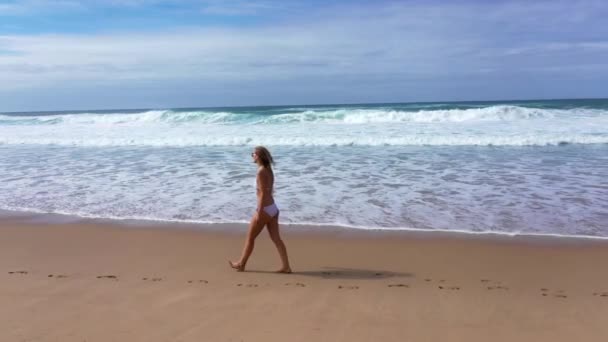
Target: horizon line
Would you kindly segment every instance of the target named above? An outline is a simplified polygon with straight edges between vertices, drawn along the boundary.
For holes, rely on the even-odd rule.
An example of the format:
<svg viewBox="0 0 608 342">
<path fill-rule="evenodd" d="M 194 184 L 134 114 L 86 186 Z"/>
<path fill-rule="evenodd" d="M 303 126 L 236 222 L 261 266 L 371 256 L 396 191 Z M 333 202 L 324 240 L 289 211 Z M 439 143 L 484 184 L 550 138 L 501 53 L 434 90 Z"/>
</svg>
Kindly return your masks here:
<svg viewBox="0 0 608 342">
<path fill-rule="evenodd" d="M 574 100 L 578 101 L 587 100 L 608 100 L 608 97 L 576 97 L 572 98 L 544 98 L 522 99 L 504 99 L 482 100 L 467 100 L 445 101 L 418 101 L 396 102 L 363 102 L 341 103 L 326 103 L 304 104 L 274 105 L 269 104 L 259 105 L 243 105 L 229 106 L 231 105 L 217 106 L 185 107 L 149 107 L 115 108 L 79 109 L 61 109 L 25 111 L 0 111 L 1 114 L 43 113 L 61 113 L 72 112 L 93 111 L 95 112 L 121 110 L 136 111 L 167 110 L 202 109 L 250 108 L 274 108 L 299 106 L 304 107 L 329 106 L 346 106 L 369 105 L 386 105 L 409 104 L 428 104 L 451 103 L 481 103 L 504 102 L 517 102 L 548 101 L 563 101 Z"/>
</svg>

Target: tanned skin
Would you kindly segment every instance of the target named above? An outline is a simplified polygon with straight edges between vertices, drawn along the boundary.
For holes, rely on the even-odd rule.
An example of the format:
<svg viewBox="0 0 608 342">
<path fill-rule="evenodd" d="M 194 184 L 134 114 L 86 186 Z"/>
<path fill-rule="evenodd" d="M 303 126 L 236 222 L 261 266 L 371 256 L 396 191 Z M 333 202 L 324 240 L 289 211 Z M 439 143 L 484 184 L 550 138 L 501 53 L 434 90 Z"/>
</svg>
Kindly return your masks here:
<svg viewBox="0 0 608 342">
<path fill-rule="evenodd" d="M 265 166 L 260 157 L 260 152 L 256 149 L 252 154 L 253 162 L 258 165 L 256 180 L 257 208 L 251 220 L 247 236 L 240 260 L 235 262 L 229 261 L 231 267 L 240 272 L 244 271 L 248 260 L 252 253 L 255 245 L 255 240 L 262 230 L 266 227 L 270 237 L 277 249 L 283 266 L 275 272 L 281 273 L 292 273 L 289 263 L 286 247 L 279 233 L 279 213 L 272 218 L 262 209 L 274 203 L 273 195 L 274 175 L 272 169 L 269 164 Z"/>
</svg>

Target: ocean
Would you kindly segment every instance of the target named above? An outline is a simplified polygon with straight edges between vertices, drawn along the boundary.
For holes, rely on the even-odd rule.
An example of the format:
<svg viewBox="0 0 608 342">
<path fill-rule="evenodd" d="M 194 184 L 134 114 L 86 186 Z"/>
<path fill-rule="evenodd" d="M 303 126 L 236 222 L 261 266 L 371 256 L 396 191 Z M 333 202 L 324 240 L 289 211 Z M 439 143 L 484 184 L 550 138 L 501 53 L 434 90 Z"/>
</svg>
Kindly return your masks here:
<svg viewBox="0 0 608 342">
<path fill-rule="evenodd" d="M 0 114 L 0 210 L 60 214 L 83 217 L 205 223 L 248 223 L 256 205 L 254 183 L 256 169 L 249 156 L 256 145 L 267 145 L 275 158 L 275 195 L 283 224 L 354 229 L 423 230 L 480 233 L 550 235 L 608 238 L 608 99 L 518 101 L 204 108 L 6 113 Z"/>
</svg>

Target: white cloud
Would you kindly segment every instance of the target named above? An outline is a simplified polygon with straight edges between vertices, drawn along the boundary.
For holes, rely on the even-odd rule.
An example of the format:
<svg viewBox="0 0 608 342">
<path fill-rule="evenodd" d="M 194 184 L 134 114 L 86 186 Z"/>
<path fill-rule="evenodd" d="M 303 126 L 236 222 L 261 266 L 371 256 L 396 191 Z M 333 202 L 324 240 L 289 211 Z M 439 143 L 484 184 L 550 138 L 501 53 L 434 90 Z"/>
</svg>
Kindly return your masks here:
<svg viewBox="0 0 608 342">
<path fill-rule="evenodd" d="M 294 4 L 288 4 L 287 2 L 265 1 L 254 1 L 232 0 L 209 0 L 205 1 L 201 1 L 199 5 L 201 6 L 201 13 L 205 14 L 225 16 L 257 15 L 266 14 L 271 12 L 282 11 L 294 7 Z"/>
<path fill-rule="evenodd" d="M 0 4 L 0 15 L 3 14 L 12 14 L 20 12 L 22 10 L 21 6 L 11 3 L 7 3 L 9 4 Z"/>
<path fill-rule="evenodd" d="M 52 11 L 70 11 L 84 9 L 82 1 L 72 0 L 21 0 L 5 4 L 0 4 L 0 15 L 18 16 L 23 15 L 28 15 L 41 12 Z"/>
<path fill-rule="evenodd" d="M 602 12 L 593 6 L 594 14 L 568 3 L 555 2 L 544 6 L 513 3 L 502 5 L 408 5 L 397 3 L 375 7 L 341 9 L 331 13 L 320 11 L 255 28 L 184 28 L 161 32 L 130 32 L 80 35 L 20 35 L 0 36 L 0 73 L 5 81 L 0 83 L 0 90 L 32 85 L 53 84 L 64 82 L 113 82 L 179 80 L 205 80 L 211 82 L 235 81 L 296 80 L 303 78 L 326 77 L 345 78 L 363 81 L 367 79 L 416 80 L 489 74 L 506 70 L 531 70 L 541 65 L 547 70 L 559 70 L 559 66 L 569 63 L 587 63 L 591 66 L 601 66 L 600 53 L 606 50 L 607 40 L 584 40 L 586 33 L 583 28 L 576 36 L 551 36 L 551 31 L 568 31 L 577 27 L 579 22 L 560 12 L 575 13 L 577 18 L 584 18 L 588 27 L 598 28 Z M 114 4 L 144 4 L 146 0 L 113 0 Z M 554 27 L 534 19 L 549 15 Z"/>
<path fill-rule="evenodd" d="M 252 15 L 289 8 L 298 4 L 284 1 L 260 0 L 151 0 L 18 0 L 4 4 L 0 4 L 0 15 L 20 15 L 52 10 L 80 10 L 85 9 L 94 10 L 100 8 L 107 7 L 142 7 L 156 5 L 169 5 L 188 10 L 200 10 L 200 13 L 216 15 Z"/>
</svg>

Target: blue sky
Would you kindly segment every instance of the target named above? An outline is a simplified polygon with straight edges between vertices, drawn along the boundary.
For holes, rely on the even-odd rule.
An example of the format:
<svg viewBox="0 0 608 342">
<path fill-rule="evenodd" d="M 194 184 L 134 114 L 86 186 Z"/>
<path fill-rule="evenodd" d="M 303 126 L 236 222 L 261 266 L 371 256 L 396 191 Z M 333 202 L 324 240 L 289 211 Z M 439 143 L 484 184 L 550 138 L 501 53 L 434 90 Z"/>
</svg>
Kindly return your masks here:
<svg viewBox="0 0 608 342">
<path fill-rule="evenodd" d="M 354 1 L 134 0 L 20 0 L 0 1 L 0 111 L 129 108 L 150 108 L 291 104 L 434 101 L 599 97 L 608 97 L 608 24 L 608 6 L 605 1 Z"/>
</svg>

